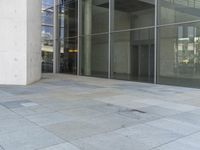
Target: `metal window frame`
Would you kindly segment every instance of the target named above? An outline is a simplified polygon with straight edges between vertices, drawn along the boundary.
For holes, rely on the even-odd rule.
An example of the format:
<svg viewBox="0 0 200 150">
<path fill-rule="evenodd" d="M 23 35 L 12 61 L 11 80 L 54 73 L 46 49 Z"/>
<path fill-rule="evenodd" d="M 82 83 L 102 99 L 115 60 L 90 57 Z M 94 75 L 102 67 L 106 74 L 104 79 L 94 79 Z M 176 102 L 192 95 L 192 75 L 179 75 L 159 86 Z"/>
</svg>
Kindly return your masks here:
<svg viewBox="0 0 200 150">
<path fill-rule="evenodd" d="M 158 19 L 158 0 L 155 0 L 155 22 L 154 27 L 155 25 L 154 30 L 154 84 L 157 84 L 157 51 L 158 49 L 157 44 L 158 40 L 156 39 L 158 39 L 157 35 L 157 31 Z"/>
</svg>

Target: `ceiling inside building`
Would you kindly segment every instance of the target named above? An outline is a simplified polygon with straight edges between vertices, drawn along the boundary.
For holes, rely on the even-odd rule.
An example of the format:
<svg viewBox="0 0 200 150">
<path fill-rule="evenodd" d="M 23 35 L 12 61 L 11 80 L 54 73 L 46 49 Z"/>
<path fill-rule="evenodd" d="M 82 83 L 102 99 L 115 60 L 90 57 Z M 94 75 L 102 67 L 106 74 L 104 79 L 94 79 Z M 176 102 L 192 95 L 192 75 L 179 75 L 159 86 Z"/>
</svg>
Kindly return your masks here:
<svg viewBox="0 0 200 150">
<path fill-rule="evenodd" d="M 117 10 L 125 12 L 132 12 L 148 9 L 154 7 L 154 0 L 115 0 L 115 10 Z M 95 5 L 97 5 L 103 7 L 108 8 L 109 6 L 108 0 L 95 0 Z"/>
</svg>

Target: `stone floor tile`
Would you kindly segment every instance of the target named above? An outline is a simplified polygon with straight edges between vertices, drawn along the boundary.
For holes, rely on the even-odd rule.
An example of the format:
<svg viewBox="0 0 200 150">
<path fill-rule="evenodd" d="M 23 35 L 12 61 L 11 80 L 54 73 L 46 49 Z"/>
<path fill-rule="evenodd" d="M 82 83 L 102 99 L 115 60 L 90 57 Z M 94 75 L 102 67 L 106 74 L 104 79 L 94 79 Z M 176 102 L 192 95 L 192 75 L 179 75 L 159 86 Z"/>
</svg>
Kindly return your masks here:
<svg viewBox="0 0 200 150">
<path fill-rule="evenodd" d="M 168 130 L 175 133 L 182 135 L 186 135 L 185 136 L 196 132 L 199 131 L 200 131 L 200 126 L 193 125 L 185 122 L 182 122 L 177 120 L 165 118 L 163 119 L 162 119 L 146 123 L 147 124 L 152 126 L 155 127 L 162 129 Z"/>
<path fill-rule="evenodd" d="M 156 150 L 169 150 L 173 149 L 180 150 L 199 150 L 200 148 L 199 142 L 200 140 L 200 133 L 198 132 L 189 136 L 187 136 L 183 138 L 182 138 L 170 143 L 157 148 Z"/>
<path fill-rule="evenodd" d="M 17 129 L 17 131 L 5 134 L 0 134 L 0 143 L 5 150 L 33 150 L 45 147 L 65 142 L 63 140 L 48 132 L 41 128 L 37 127 L 26 127 L 18 131 Z"/>
<path fill-rule="evenodd" d="M 91 123 L 86 122 L 79 120 L 74 120 L 76 121 L 72 121 L 61 123 L 55 124 L 47 126 L 44 127 L 49 131 L 53 133 L 59 137 L 68 141 L 69 141 L 86 137 L 102 133 L 106 132 L 105 131 L 105 130 L 102 126 L 98 126 Z"/>
<path fill-rule="evenodd" d="M 5 150 L 1 145 L 0 146 L 0 150 Z"/>
<path fill-rule="evenodd" d="M 162 118 L 161 116 L 154 114 L 144 112 L 139 109 L 130 109 L 130 110 L 119 112 L 120 115 L 125 116 L 131 118 L 136 122 L 140 123 L 144 123 L 155 120 Z"/>
<path fill-rule="evenodd" d="M 35 115 L 48 113 L 53 112 L 54 112 L 54 111 L 46 107 L 40 105 L 38 106 L 24 107 L 16 108 L 12 109 L 12 111 L 20 115 L 25 116 Z"/>
<path fill-rule="evenodd" d="M 103 134 L 86 138 L 78 140 L 72 141 L 72 143 L 73 143 L 82 150 L 148 150 L 152 147 L 149 147 L 143 143 L 134 139 L 131 138 L 133 137 L 129 137 L 114 133 L 106 133 L 108 134 Z"/>
<path fill-rule="evenodd" d="M 21 104 L 29 103 L 32 101 L 27 100 L 16 100 L 18 101 L 14 101 L 4 102 L 0 103 L 1 105 L 10 109 L 14 108 L 25 107 Z"/>
<path fill-rule="evenodd" d="M 190 112 L 190 113 L 194 113 L 195 114 L 200 115 L 200 109 L 196 109 L 196 110 Z"/>
<path fill-rule="evenodd" d="M 147 107 L 141 108 L 139 110 L 143 111 L 147 113 L 155 114 L 161 116 L 166 116 L 164 117 L 174 115 L 182 112 L 180 111 L 178 111 L 173 109 L 169 109 L 159 106 L 151 106 Z"/>
<path fill-rule="evenodd" d="M 7 108 L 3 106 L 0 105 L 0 119 L 6 118 L 10 116 L 11 118 L 11 116 L 16 117 L 17 115 L 13 112 Z"/>
<path fill-rule="evenodd" d="M 163 102 L 159 104 L 159 106 L 169 109 L 173 109 L 179 111 L 185 112 L 192 111 L 196 109 L 198 109 L 198 107 L 193 106 L 184 104 L 180 104 L 171 102 L 164 102 L 163 100 Z"/>
<path fill-rule="evenodd" d="M 77 108 L 73 109 L 65 110 L 59 111 L 59 112 L 70 118 L 78 120 L 76 119 L 88 119 L 99 116 L 104 115 L 107 113 L 105 112 L 100 112 L 93 109 L 85 108 Z"/>
<path fill-rule="evenodd" d="M 18 116 L 12 117 L 7 116 L 9 117 L 2 119 L 0 119 L 0 134 L 8 133 L 16 131 L 20 129 L 23 129 L 25 127 L 35 127 L 36 125 L 28 120 L 27 120 L 23 118 Z"/>
<path fill-rule="evenodd" d="M 58 123 L 69 121 L 72 119 L 68 117 L 68 116 L 58 112 L 54 112 L 52 113 L 46 113 L 37 115 L 27 116 L 25 117 L 29 120 L 41 126 L 45 126 Z"/>
<path fill-rule="evenodd" d="M 72 140 L 86 137 L 98 134 L 104 133 L 109 131 L 113 131 L 120 128 L 125 128 L 123 127 L 134 125 L 138 123 L 134 121 L 133 120 L 116 114 L 111 114 L 109 115 L 99 116 L 92 118 L 85 118 L 77 120 L 65 122 L 66 123 L 61 123 L 48 126 L 44 127 L 48 130 L 54 133 L 54 134 L 67 140 Z"/>
<path fill-rule="evenodd" d="M 102 103 L 104 104 L 100 105 L 89 106 L 89 108 L 94 110 L 97 111 L 105 113 L 115 113 L 125 111 L 129 109 L 129 108 L 118 105 L 111 104 L 107 103 Z"/>
<path fill-rule="evenodd" d="M 95 100 L 89 99 L 80 99 L 78 100 L 68 100 L 64 102 L 50 103 L 42 104 L 46 107 L 52 109 L 50 110 L 59 111 L 71 109 L 80 108 L 91 106 L 97 105 L 101 105 L 103 103 Z"/>
<path fill-rule="evenodd" d="M 194 113 L 186 112 L 188 113 L 183 113 L 172 116 L 169 117 L 169 118 L 177 120 L 188 123 L 193 125 L 200 126 L 200 115 L 198 115 Z"/>
<path fill-rule="evenodd" d="M 200 149 L 199 146 L 200 137 L 199 133 L 200 119 L 200 107 L 199 102 L 200 90 L 196 89 L 170 86 L 158 85 L 134 82 L 102 79 L 97 78 L 66 75 L 59 74 L 55 75 L 45 74 L 43 79 L 37 83 L 27 86 L 8 86 L 0 85 L 0 145 L 6 150 L 50 150 L 54 149 L 81 150 L 148 150 L 158 149 L 165 150 L 171 149 L 180 150 L 192 150 Z"/>
<path fill-rule="evenodd" d="M 144 103 L 137 101 L 136 103 L 135 99 L 137 99 L 137 97 L 125 95 L 116 95 L 118 96 L 113 96 L 101 99 L 100 101 L 104 101 L 103 102 L 115 105 L 120 105 L 118 106 L 126 107 L 134 109 L 138 109 L 144 107 L 150 106 L 148 103 L 148 105 Z M 97 100 L 100 99 L 99 97 Z"/>
<path fill-rule="evenodd" d="M 154 149 L 152 150 L 199 150 L 200 148 L 199 147 L 195 147 L 192 145 L 180 142 L 175 142 L 177 141 L 170 143 Z"/>
<path fill-rule="evenodd" d="M 115 132 L 124 136 L 130 137 L 134 140 L 139 141 L 142 143 L 143 143 L 149 147 L 153 148 L 160 145 L 170 142 L 182 137 L 182 135 L 166 130 L 155 127 L 150 126 L 146 125 L 137 125 L 139 126 L 131 127 L 127 128 L 118 130 L 116 131 Z"/>
<path fill-rule="evenodd" d="M 80 149 L 73 145 L 69 143 L 61 143 L 63 144 L 54 145 L 56 146 L 52 146 L 45 148 L 39 150 L 80 150 Z"/>
<path fill-rule="evenodd" d="M 93 118 L 86 120 L 83 121 L 89 122 L 95 125 L 103 127 L 105 131 L 112 131 L 118 129 L 127 127 L 135 125 L 141 123 L 137 121 L 128 117 L 113 113 L 111 114 L 102 115 L 94 118 Z"/>
</svg>

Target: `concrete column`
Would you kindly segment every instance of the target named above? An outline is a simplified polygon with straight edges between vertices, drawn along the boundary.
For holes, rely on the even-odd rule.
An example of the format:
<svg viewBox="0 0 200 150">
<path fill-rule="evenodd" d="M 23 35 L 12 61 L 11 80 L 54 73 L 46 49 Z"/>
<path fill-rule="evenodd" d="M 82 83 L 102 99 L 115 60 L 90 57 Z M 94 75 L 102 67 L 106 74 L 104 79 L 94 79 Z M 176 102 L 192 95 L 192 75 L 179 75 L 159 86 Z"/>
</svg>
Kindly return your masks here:
<svg viewBox="0 0 200 150">
<path fill-rule="evenodd" d="M 9 84 L 24 85 L 29 84 L 38 80 L 41 78 L 41 18 L 41 0 L 14 0 L 10 1 L 6 0 L 0 0 L 0 34 L 1 32 L 0 39 L 0 84 Z"/>
<path fill-rule="evenodd" d="M 54 9 L 53 21 L 54 25 L 53 34 L 54 32 L 53 37 L 53 52 L 54 50 L 53 55 L 53 73 L 59 73 L 60 71 L 60 56 L 59 41 L 60 43 L 59 36 L 59 25 L 58 20 L 59 22 L 58 13 L 59 13 L 58 10 L 58 6 L 59 2 L 58 0 L 54 0 L 54 7 L 53 11 Z"/>
<path fill-rule="evenodd" d="M 91 36 L 88 35 L 91 35 L 92 31 L 92 0 L 85 0 L 84 7 L 84 21 L 83 19 L 84 27 L 84 35 L 86 35 L 84 39 L 84 75 L 86 75 L 90 76 L 91 74 Z"/>
</svg>

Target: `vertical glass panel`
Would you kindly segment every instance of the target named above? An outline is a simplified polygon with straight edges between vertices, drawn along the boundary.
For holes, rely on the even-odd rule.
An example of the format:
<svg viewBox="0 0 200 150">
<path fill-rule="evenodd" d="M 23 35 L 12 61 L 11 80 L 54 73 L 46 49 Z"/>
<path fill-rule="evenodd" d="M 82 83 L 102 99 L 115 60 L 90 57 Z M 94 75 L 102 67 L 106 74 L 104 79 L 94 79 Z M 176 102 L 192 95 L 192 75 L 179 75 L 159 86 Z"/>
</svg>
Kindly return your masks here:
<svg viewBox="0 0 200 150">
<path fill-rule="evenodd" d="M 63 0 L 61 4 L 60 5 L 60 15 L 59 13 L 60 19 L 60 23 L 59 21 L 60 27 L 60 35 L 61 39 L 78 36 L 78 0 Z"/>
<path fill-rule="evenodd" d="M 190 86 L 194 87 L 200 85 L 200 30 L 200 23 L 194 23 L 192 24 L 183 24 L 171 26 L 161 27 L 159 29 L 159 36 L 160 42 L 159 40 L 158 67 L 158 81 L 159 83 L 179 85 Z"/>
<path fill-rule="evenodd" d="M 42 29 L 41 33 L 42 39 L 41 47 L 42 53 L 42 72 L 46 73 L 53 72 L 53 0 L 42 0 Z"/>
<path fill-rule="evenodd" d="M 185 22 L 189 21 L 198 20 L 200 19 L 200 1 L 198 0 L 158 0 L 158 16 L 159 16 L 158 20 L 159 24 L 166 24 L 180 22 Z"/>
<path fill-rule="evenodd" d="M 62 0 L 60 4 L 59 14 L 60 40 L 60 60 L 59 58 L 60 66 L 60 73 L 66 73 L 73 74 L 77 74 L 77 58 L 78 48 L 77 44 L 78 28 L 78 0 Z"/>
<path fill-rule="evenodd" d="M 113 43 L 112 50 L 112 69 L 111 67 L 112 74 L 112 78 L 119 79 L 130 80 L 148 82 L 153 82 L 154 76 L 154 29 L 147 29 L 143 30 L 140 30 L 115 33 L 112 34 Z"/>
<path fill-rule="evenodd" d="M 82 0 L 82 20 L 83 34 L 88 35 L 95 33 L 108 32 L 109 26 L 109 0 Z"/>
<path fill-rule="evenodd" d="M 46 24 L 53 25 L 53 0 L 42 0 L 42 24 Z"/>
<path fill-rule="evenodd" d="M 82 42 L 81 61 L 81 71 L 82 75 L 90 76 L 103 77 L 108 77 L 108 35 L 106 34 L 104 35 L 85 36 L 82 38 Z"/>
<path fill-rule="evenodd" d="M 60 50 L 60 72 L 62 73 L 77 74 L 77 55 L 78 51 L 77 44 L 77 38 L 68 38 L 64 39 L 64 41 L 61 41 Z"/>
<path fill-rule="evenodd" d="M 114 0 L 114 10 L 115 8 L 114 15 L 114 29 L 117 30 L 130 29 L 134 28 L 150 26 L 154 26 L 155 14 L 155 0 Z"/>
</svg>

